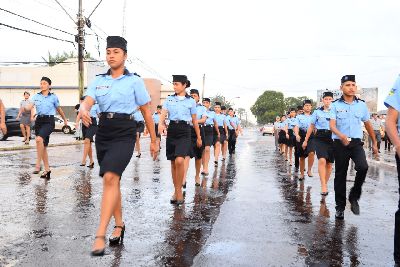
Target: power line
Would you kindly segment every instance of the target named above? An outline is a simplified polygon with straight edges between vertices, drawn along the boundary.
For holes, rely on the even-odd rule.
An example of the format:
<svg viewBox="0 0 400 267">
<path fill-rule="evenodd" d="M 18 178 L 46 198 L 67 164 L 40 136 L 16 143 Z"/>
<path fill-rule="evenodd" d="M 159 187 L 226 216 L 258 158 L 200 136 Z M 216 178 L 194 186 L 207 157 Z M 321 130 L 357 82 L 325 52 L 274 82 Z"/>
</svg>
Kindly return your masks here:
<svg viewBox="0 0 400 267">
<path fill-rule="evenodd" d="M 43 26 L 59 31 L 73 36 L 75 35 L 73 34 L 60 29 L 47 25 L 37 21 L 23 16 L 10 11 L 2 8 L 0 8 L 0 10 L 22 18 L 36 23 Z"/>
<path fill-rule="evenodd" d="M 101 3 L 103 0 L 100 0 L 99 2 L 94 9 L 87 18 L 88 19 L 89 19 L 98 7 Z"/>
<path fill-rule="evenodd" d="M 75 25 L 76 23 L 75 21 L 72 17 L 66 10 L 59 2 L 60 1 L 56 0 L 55 1 L 63 10 L 74 23 Z"/>
<path fill-rule="evenodd" d="M 0 22 L 0 25 L 2 25 L 9 28 L 17 30 L 22 31 L 36 35 L 53 39 L 66 42 L 71 43 L 75 46 L 74 42 L 68 40 L 62 39 L 55 37 L 47 35 L 34 32 L 33 32 L 29 30 L 19 28 L 9 25 L 5 24 Z"/>
</svg>

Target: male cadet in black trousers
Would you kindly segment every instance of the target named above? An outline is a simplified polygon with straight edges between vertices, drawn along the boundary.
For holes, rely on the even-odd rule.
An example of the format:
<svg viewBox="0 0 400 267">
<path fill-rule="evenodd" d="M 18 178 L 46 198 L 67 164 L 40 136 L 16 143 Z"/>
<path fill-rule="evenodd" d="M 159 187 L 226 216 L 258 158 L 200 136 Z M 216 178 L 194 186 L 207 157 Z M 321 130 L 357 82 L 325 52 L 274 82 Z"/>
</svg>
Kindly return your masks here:
<svg viewBox="0 0 400 267">
<path fill-rule="evenodd" d="M 334 139 L 335 171 L 335 178 L 334 183 L 336 207 L 336 219 L 344 219 L 344 212 L 346 204 L 346 179 L 350 159 L 354 160 L 356 175 L 354 185 L 350 190 L 349 199 L 352 211 L 355 215 L 359 215 L 360 211 L 358 202 L 362 192 L 362 186 L 365 180 L 368 169 L 368 165 L 366 158 L 362 140 L 363 134 L 361 123 L 362 121 L 371 138 L 373 143 L 373 152 L 377 157 L 377 143 L 373 129 L 369 120 L 370 116 L 365 102 L 355 96 L 357 89 L 356 83 L 354 75 L 347 75 L 342 77 L 341 82 L 342 97 L 332 103 L 331 107 L 332 117 L 330 121 L 330 126 L 332 133 L 332 138 Z"/>
<path fill-rule="evenodd" d="M 295 147 L 294 158 L 295 156 L 295 171 L 298 172 L 299 170 L 299 164 L 300 152 L 297 145 Z M 299 105 L 298 107 L 297 105 L 297 112 L 296 117 L 300 115 L 304 114 L 303 106 Z"/>
</svg>

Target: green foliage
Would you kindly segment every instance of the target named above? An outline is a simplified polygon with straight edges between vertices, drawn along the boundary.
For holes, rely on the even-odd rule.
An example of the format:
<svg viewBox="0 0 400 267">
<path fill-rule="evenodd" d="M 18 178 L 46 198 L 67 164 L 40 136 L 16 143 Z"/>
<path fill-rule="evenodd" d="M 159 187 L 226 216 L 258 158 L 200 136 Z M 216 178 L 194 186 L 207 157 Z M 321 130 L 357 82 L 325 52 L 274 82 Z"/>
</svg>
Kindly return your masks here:
<svg viewBox="0 0 400 267">
<path fill-rule="evenodd" d="M 214 103 L 217 102 L 221 102 L 221 103 L 224 107 L 225 105 L 227 109 L 233 107 L 232 103 L 230 103 L 230 102 L 226 100 L 225 96 L 218 94 L 213 97 L 210 97 L 211 102 L 211 106 L 214 107 Z"/>
<path fill-rule="evenodd" d="M 275 121 L 275 117 L 283 114 L 285 109 L 284 100 L 284 96 L 282 92 L 272 91 L 266 91 L 260 96 L 259 96 L 257 100 L 250 110 L 256 116 L 258 124 L 263 124 Z"/>
<path fill-rule="evenodd" d="M 65 51 L 62 53 L 57 53 L 57 54 L 53 56 L 49 51 L 47 59 L 44 57 L 41 58 L 49 65 L 47 66 L 54 66 L 59 63 L 64 62 L 69 59 L 71 58 L 75 58 L 79 57 L 75 53 L 74 51 L 66 52 Z M 86 55 L 84 55 L 84 59 L 93 59 L 90 54 L 91 53 L 86 53 Z"/>
</svg>

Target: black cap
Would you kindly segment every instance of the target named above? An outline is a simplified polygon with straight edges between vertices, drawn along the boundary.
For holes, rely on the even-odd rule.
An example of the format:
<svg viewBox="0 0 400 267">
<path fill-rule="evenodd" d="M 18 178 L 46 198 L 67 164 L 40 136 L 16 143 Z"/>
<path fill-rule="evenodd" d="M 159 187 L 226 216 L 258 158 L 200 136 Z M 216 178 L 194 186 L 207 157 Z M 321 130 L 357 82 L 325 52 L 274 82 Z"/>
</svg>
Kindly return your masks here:
<svg viewBox="0 0 400 267">
<path fill-rule="evenodd" d="M 203 101 L 210 102 L 211 102 L 210 98 L 203 98 Z"/>
<path fill-rule="evenodd" d="M 233 108 L 230 108 L 227 110 L 232 111 L 233 111 Z"/>
<path fill-rule="evenodd" d="M 221 106 L 221 102 L 215 102 L 214 105 L 217 106 Z"/>
<path fill-rule="evenodd" d="M 297 110 L 303 110 L 303 106 L 299 106 L 301 105 L 297 106 Z"/>
<path fill-rule="evenodd" d="M 162 109 L 162 106 L 161 105 L 157 105 L 157 109 Z"/>
<path fill-rule="evenodd" d="M 105 48 L 120 48 L 126 52 L 127 52 L 127 42 L 123 37 L 117 36 L 108 36 L 107 39 L 107 47 Z"/>
<path fill-rule="evenodd" d="M 227 109 L 226 106 L 221 106 L 221 110 L 226 110 Z"/>
<path fill-rule="evenodd" d="M 187 77 L 186 75 L 172 75 L 173 77 L 173 82 L 181 82 L 183 85 L 183 83 L 187 83 L 188 82 Z"/>
<path fill-rule="evenodd" d="M 48 82 L 49 85 L 51 85 L 51 83 L 52 83 L 50 78 L 43 76 L 41 79 L 42 82 L 43 80 L 47 82 Z"/>
<path fill-rule="evenodd" d="M 329 91 L 325 91 L 327 92 L 324 92 L 322 98 L 328 97 L 332 97 L 333 99 L 333 93 Z"/>
<path fill-rule="evenodd" d="M 80 96 L 80 100 L 82 100 L 82 102 L 85 98 L 85 96 L 82 96 L 81 98 Z"/>
<path fill-rule="evenodd" d="M 309 99 L 307 99 L 303 101 L 303 106 L 306 104 L 311 104 L 312 106 L 312 101 Z"/>
<path fill-rule="evenodd" d="M 190 94 L 197 94 L 199 97 L 199 91 L 196 89 L 191 89 L 190 92 Z"/>
<path fill-rule="evenodd" d="M 192 85 L 191 84 L 190 80 L 187 80 L 186 84 L 186 88 L 188 88 Z"/>
<path fill-rule="evenodd" d="M 355 82 L 356 82 L 355 77 L 355 75 L 346 75 L 342 77 L 341 81 L 342 85 L 343 83 L 348 81 Z"/>
</svg>

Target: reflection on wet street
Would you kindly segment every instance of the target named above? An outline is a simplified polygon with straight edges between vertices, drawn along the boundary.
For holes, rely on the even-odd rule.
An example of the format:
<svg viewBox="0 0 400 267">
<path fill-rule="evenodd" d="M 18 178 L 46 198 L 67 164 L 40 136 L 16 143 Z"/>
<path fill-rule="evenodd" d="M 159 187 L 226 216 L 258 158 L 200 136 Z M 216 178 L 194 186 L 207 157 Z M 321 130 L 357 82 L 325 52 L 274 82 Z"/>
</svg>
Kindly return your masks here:
<svg viewBox="0 0 400 267">
<path fill-rule="evenodd" d="M 225 266 L 392 266 L 394 214 L 397 202 L 397 190 L 395 169 L 370 166 L 361 202 L 361 216 L 355 216 L 347 209 L 344 222 L 336 222 L 334 216 L 333 177 L 329 183 L 330 194 L 326 197 L 320 197 L 319 179 L 307 177 L 303 182 L 298 181 L 296 175 L 275 150 L 272 139 L 251 131 L 239 138 L 237 154 L 210 171 L 210 175 L 202 178 L 200 187 L 194 187 L 194 166 L 190 167 L 184 205 L 180 207 L 170 205 L 169 200 L 173 190 L 169 164 L 162 149 L 160 160 L 153 162 L 146 153 L 140 159 L 133 157 L 122 178 L 121 184 L 126 232 L 123 246 L 107 247 L 105 257 L 91 258 L 89 254 L 98 221 L 102 188 L 102 181 L 98 176 L 98 165 L 92 170 L 78 165 L 82 150 L 80 146 L 55 147 L 49 149 L 52 179 L 48 182 L 31 173 L 34 165 L 35 150 L 4 152 L 0 153 L 0 200 L 2 204 L 0 208 L 0 266 Z M 353 182 L 355 173 L 350 170 L 348 180 Z M 147 147 L 149 140 L 143 139 L 143 146 Z M 115 222 L 111 221 L 109 235 Z M 313 172 L 318 174 L 315 166 Z"/>
</svg>

